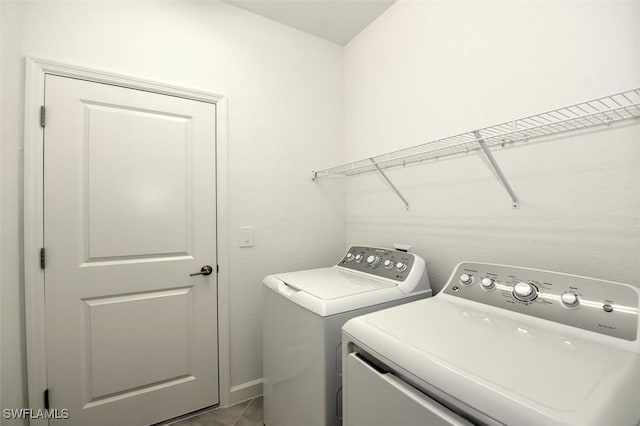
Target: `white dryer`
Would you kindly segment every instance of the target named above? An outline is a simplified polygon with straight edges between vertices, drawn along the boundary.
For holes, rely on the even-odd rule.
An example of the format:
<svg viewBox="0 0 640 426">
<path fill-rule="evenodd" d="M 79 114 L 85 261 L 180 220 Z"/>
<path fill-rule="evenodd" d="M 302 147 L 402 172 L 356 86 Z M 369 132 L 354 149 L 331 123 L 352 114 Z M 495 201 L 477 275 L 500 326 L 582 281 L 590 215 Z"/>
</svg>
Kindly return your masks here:
<svg viewBox="0 0 640 426">
<path fill-rule="evenodd" d="M 640 424 L 640 387 L 639 291 L 636 287 L 608 281 L 533 269 L 491 264 L 464 262 L 457 266 L 443 291 L 431 298 L 363 316 L 349 321 L 343 328 L 344 364 L 344 426 L 471 425 L 625 425 L 634 426 Z"/>
<path fill-rule="evenodd" d="M 341 401 L 342 363 L 341 328 L 346 321 L 359 315 L 430 296 L 431 292 L 424 260 L 413 254 L 397 250 L 358 246 L 352 247 L 337 265 L 326 268 L 270 275 L 264 279 L 263 291 L 264 311 L 263 338 L 264 368 L 264 425 L 269 426 L 332 426 L 341 424 Z"/>
</svg>

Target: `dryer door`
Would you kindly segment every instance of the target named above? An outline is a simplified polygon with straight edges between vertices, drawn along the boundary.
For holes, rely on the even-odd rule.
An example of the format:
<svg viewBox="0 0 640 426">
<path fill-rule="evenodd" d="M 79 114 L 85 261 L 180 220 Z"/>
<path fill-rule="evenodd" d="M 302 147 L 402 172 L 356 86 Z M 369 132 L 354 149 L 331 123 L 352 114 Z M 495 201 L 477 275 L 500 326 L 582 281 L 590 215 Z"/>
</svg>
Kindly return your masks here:
<svg viewBox="0 0 640 426">
<path fill-rule="evenodd" d="M 419 425 L 442 426 L 473 426 L 471 423 L 430 398 L 426 395 L 389 372 L 384 373 L 377 370 L 355 353 L 348 354 L 345 381 L 344 426 L 412 426 Z"/>
</svg>

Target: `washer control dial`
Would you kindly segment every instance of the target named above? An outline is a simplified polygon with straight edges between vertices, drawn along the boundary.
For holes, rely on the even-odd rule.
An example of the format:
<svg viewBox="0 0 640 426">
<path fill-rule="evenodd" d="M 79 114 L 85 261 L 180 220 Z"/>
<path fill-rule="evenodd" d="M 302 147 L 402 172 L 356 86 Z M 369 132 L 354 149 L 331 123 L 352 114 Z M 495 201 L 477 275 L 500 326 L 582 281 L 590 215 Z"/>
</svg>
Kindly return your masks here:
<svg viewBox="0 0 640 426">
<path fill-rule="evenodd" d="M 463 273 L 465 274 L 460 275 L 459 280 L 463 285 L 469 285 L 473 283 L 473 276 L 469 274 Z"/>
<path fill-rule="evenodd" d="M 371 255 L 367 257 L 366 262 L 368 265 L 372 267 L 376 265 L 379 261 L 379 257 L 375 255 Z"/>
<path fill-rule="evenodd" d="M 566 292 L 561 295 L 561 300 L 564 305 L 570 307 L 574 307 L 578 305 L 579 305 L 579 300 L 578 296 L 574 293 L 570 292 Z"/>
<path fill-rule="evenodd" d="M 341 268 L 366 274 L 376 277 L 391 280 L 396 283 L 407 283 L 407 289 L 413 289 L 417 285 L 412 282 L 421 282 L 422 276 L 421 270 L 416 274 L 410 273 L 416 268 L 424 268 L 422 264 L 422 259 L 412 254 L 396 250 L 364 246 L 352 246 L 347 249 L 337 265 Z"/>
<path fill-rule="evenodd" d="M 526 302 L 534 300 L 537 296 L 537 288 L 532 284 L 522 281 L 513 286 L 513 295 L 516 299 L 521 301 Z"/>
<path fill-rule="evenodd" d="M 481 280 L 481 285 L 483 289 L 488 290 L 495 288 L 495 281 L 491 278 L 486 277 Z"/>
</svg>

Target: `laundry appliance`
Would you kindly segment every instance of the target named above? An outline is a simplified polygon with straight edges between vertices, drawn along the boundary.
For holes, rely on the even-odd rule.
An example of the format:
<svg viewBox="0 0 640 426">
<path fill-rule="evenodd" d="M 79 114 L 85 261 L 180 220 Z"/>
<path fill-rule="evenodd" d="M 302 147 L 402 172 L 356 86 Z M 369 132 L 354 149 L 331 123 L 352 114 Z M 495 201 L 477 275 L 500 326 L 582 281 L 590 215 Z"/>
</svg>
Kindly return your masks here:
<svg viewBox="0 0 640 426">
<path fill-rule="evenodd" d="M 341 424 L 342 378 L 341 374 L 342 364 L 341 328 L 346 321 L 356 316 L 427 297 L 432 295 L 424 260 L 417 255 L 404 251 L 372 247 L 353 246 L 336 265 L 325 268 L 271 275 L 265 278 L 263 288 L 264 311 L 263 338 L 264 368 L 264 425 L 269 426 L 332 426 Z"/>
<path fill-rule="evenodd" d="M 443 291 L 433 297 L 352 319 L 343 328 L 344 366 L 344 426 L 481 425 L 598 425 L 640 425 L 640 350 L 638 310 L 639 290 L 632 286 L 603 280 L 527 268 L 481 263 L 463 262 L 456 267 Z"/>
</svg>

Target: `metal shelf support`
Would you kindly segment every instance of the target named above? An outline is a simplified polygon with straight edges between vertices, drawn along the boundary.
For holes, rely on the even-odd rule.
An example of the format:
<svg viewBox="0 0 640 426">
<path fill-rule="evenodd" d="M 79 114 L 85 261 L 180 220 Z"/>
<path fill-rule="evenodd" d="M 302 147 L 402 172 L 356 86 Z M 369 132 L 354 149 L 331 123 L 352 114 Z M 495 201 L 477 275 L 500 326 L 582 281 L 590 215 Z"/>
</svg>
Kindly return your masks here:
<svg viewBox="0 0 640 426">
<path fill-rule="evenodd" d="M 377 170 L 377 171 L 385 181 L 389 184 L 392 189 L 405 205 L 406 210 L 409 210 L 409 204 L 405 197 L 401 194 L 397 188 L 390 180 L 387 176 L 375 161 L 372 157 L 370 160 L 374 165 Z"/>
<path fill-rule="evenodd" d="M 472 132 L 476 138 L 479 145 L 485 157 L 489 162 L 493 170 L 496 174 L 505 189 L 508 193 L 512 200 L 512 209 L 518 209 L 520 204 L 519 200 L 502 171 L 491 152 L 487 147 L 485 142 L 479 130 L 477 130 Z"/>
</svg>

